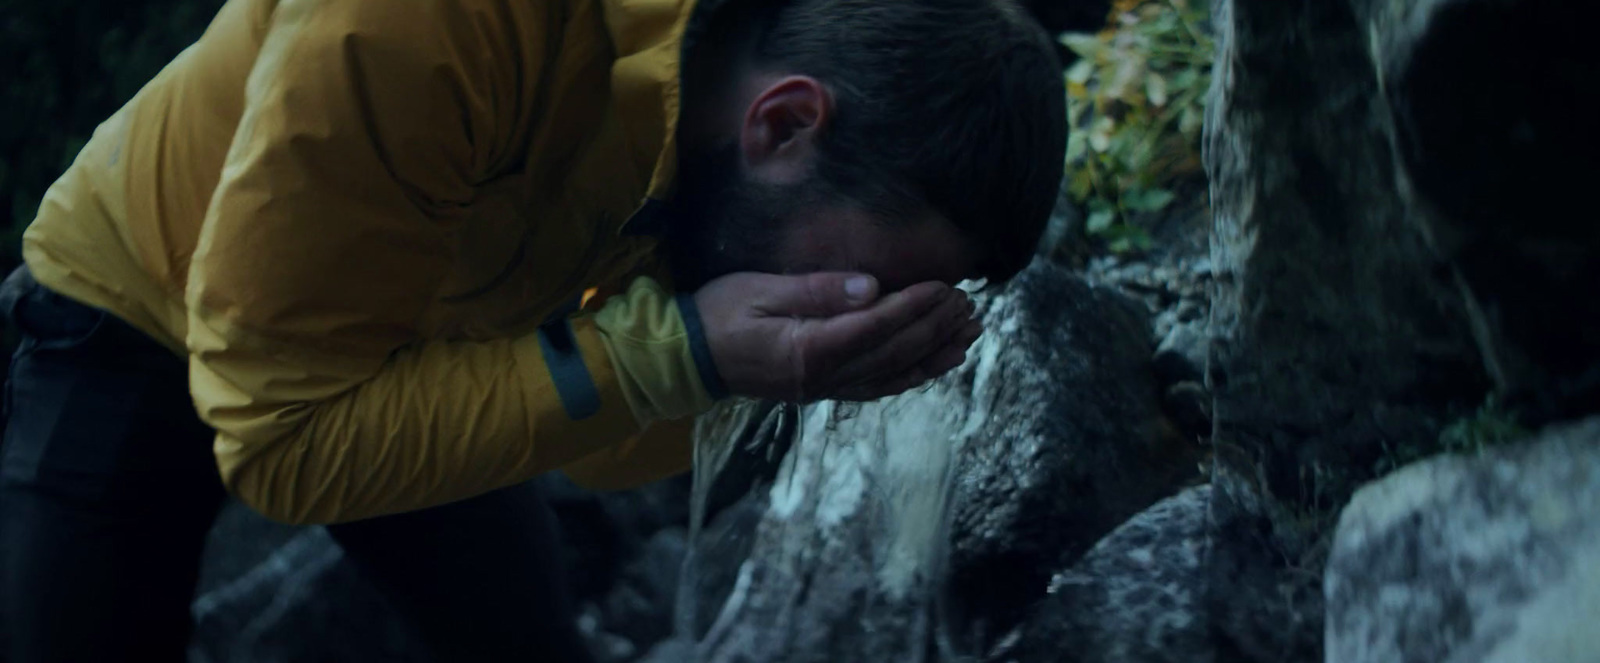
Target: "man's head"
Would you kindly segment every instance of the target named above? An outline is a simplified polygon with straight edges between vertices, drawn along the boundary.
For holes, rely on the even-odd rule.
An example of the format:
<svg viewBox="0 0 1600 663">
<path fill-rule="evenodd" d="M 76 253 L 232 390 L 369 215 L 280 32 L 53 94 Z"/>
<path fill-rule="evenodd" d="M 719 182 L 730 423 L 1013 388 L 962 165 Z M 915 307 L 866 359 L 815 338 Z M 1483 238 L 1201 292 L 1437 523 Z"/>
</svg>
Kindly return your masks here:
<svg viewBox="0 0 1600 663">
<path fill-rule="evenodd" d="M 878 277 L 887 291 L 926 280 L 1008 279 L 1030 260 L 1058 193 L 1066 140 L 1065 103 L 1059 65 L 1049 38 L 1010 0 L 703 0 L 684 68 L 677 213 L 669 238 L 685 287 L 734 271 L 862 271 Z"/>
</svg>

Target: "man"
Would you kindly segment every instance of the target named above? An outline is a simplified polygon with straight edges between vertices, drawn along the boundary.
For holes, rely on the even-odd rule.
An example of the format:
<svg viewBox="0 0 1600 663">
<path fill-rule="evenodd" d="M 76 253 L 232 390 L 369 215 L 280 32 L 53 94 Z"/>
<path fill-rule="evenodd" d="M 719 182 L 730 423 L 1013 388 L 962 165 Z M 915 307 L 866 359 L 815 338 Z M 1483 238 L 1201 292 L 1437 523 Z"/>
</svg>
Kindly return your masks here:
<svg viewBox="0 0 1600 663">
<path fill-rule="evenodd" d="M 100 129 L 48 196 L 23 241 L 27 267 L 9 278 L 1 304 L 25 335 L 8 382 L 9 416 L 0 467 L 3 625 L 10 661 L 181 659 L 201 543 L 226 491 L 276 521 L 323 524 L 445 660 L 586 660 L 555 576 L 549 516 L 526 480 L 556 468 L 592 489 L 625 488 L 684 471 L 690 459 L 686 424 L 722 397 L 873 399 L 910 389 L 957 366 L 980 331 L 958 280 L 1006 280 L 1028 262 L 1059 187 L 1065 136 L 1062 88 L 1051 44 L 1010 0 L 807 0 L 687 3 L 674 0 L 231 0 L 204 34 Z"/>
</svg>

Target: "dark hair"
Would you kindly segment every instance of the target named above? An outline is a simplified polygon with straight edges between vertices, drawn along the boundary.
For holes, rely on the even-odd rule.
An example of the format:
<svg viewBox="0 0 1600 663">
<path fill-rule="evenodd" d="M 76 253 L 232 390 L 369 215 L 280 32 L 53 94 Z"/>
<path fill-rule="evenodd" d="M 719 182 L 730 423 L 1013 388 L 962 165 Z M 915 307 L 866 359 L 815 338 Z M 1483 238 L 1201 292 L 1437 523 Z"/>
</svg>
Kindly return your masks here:
<svg viewBox="0 0 1600 663">
<path fill-rule="evenodd" d="M 1060 191 L 1067 135 L 1064 85 L 1053 42 L 1021 5 L 1009 0 L 701 0 L 714 5 L 717 16 L 700 26 L 699 36 L 727 40 L 720 54 L 746 67 L 806 74 L 830 87 L 837 109 L 821 144 L 818 175 L 826 187 L 869 209 L 897 219 L 930 208 L 947 218 L 981 250 L 983 275 L 993 281 L 1007 280 L 1028 265 Z"/>
</svg>

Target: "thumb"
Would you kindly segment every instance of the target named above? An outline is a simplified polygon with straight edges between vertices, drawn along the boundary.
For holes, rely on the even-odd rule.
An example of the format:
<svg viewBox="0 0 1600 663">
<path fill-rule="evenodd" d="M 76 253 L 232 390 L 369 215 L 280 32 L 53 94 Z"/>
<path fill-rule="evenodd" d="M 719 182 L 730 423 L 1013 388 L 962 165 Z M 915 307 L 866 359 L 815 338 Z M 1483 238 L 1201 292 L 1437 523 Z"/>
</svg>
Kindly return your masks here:
<svg viewBox="0 0 1600 663">
<path fill-rule="evenodd" d="M 859 309 L 875 300 L 878 295 L 878 282 L 871 276 L 857 273 L 829 272 L 775 277 L 765 294 L 755 303 L 766 314 L 775 316 L 830 317 Z"/>
</svg>

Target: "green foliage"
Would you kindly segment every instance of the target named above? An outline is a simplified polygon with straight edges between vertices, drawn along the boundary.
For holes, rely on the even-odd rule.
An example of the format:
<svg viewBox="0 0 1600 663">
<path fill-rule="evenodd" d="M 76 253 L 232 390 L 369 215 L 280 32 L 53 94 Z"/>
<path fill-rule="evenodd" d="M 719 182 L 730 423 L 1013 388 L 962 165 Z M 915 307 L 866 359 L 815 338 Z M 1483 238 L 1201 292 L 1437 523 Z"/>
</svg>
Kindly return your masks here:
<svg viewBox="0 0 1600 663">
<path fill-rule="evenodd" d="M 1114 26 L 1099 34 L 1068 33 L 1060 41 L 1081 57 L 1067 72 L 1069 114 L 1073 129 L 1067 152 L 1070 197 L 1088 210 L 1087 233 L 1103 240 L 1115 252 L 1139 251 L 1149 248 L 1149 232 L 1132 222 L 1135 215 L 1163 210 L 1175 197 L 1167 187 L 1177 179 L 1200 172 L 1200 137 L 1214 49 L 1213 41 L 1203 28 L 1209 14 L 1204 0 L 1152 0 L 1141 3 L 1119 2 Z"/>
<path fill-rule="evenodd" d="M 1441 432 L 1435 447 L 1431 449 L 1424 449 L 1409 445 L 1396 448 L 1385 447 L 1386 454 L 1380 460 L 1376 469 L 1377 474 L 1382 475 L 1436 453 L 1448 453 L 1475 456 L 1490 448 L 1527 437 L 1530 433 L 1518 423 L 1516 412 L 1506 409 L 1492 393 L 1476 410 L 1446 426 Z"/>
</svg>

